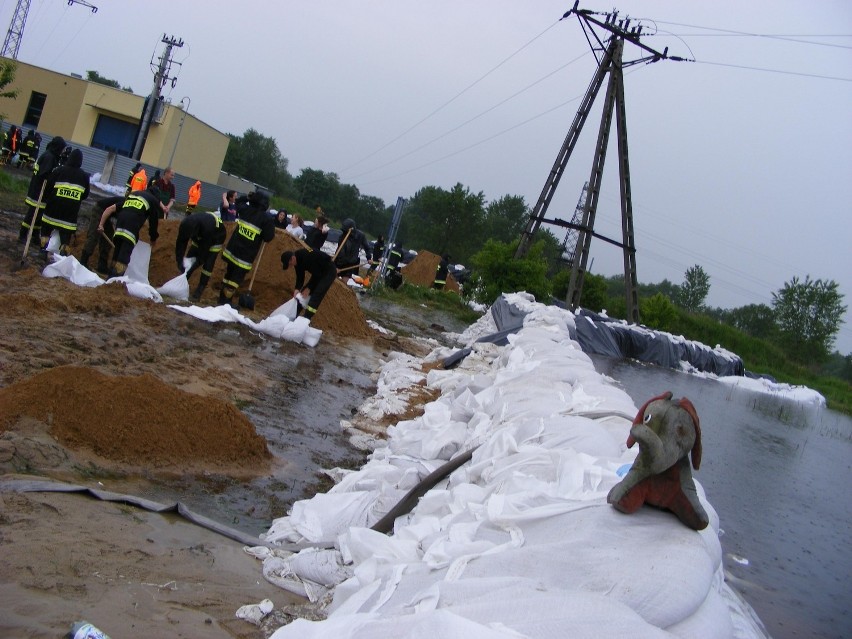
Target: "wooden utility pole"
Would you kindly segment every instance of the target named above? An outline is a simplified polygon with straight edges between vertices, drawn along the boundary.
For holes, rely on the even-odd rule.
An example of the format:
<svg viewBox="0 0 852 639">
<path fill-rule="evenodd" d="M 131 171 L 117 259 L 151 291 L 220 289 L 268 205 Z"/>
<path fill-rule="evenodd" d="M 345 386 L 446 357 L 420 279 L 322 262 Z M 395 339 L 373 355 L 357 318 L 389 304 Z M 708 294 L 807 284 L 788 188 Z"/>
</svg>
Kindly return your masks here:
<svg viewBox="0 0 852 639">
<path fill-rule="evenodd" d="M 598 68 L 588 88 L 521 237 L 515 257 L 523 258 L 529 249 L 533 237 L 543 221 L 578 230 L 578 237 L 571 265 L 571 274 L 566 302 L 573 311 L 578 307 L 582 291 L 592 237 L 597 237 L 622 248 L 624 259 L 625 295 L 629 320 L 635 324 L 639 322 L 636 265 L 636 256 L 629 168 L 623 76 L 623 68 L 641 62 L 651 63 L 664 59 L 683 60 L 668 55 L 666 50 L 659 52 L 641 43 L 641 24 L 630 28 L 630 18 L 620 20 L 616 11 L 604 14 L 578 9 L 577 3 L 562 17 L 576 16 L 598 61 Z M 582 213 L 582 222 L 578 225 L 544 217 L 595 100 L 608 75 L 609 79 L 593 162 Z M 622 241 L 618 242 L 595 233 L 594 227 L 607 148 L 613 117 L 616 121 L 622 221 Z M 623 57 L 625 41 L 637 46 L 644 51 L 642 58 L 625 63 Z M 598 35 L 596 28 L 609 33 L 605 40 Z M 596 15 L 605 16 L 602 22 Z"/>
<path fill-rule="evenodd" d="M 152 91 L 148 98 L 140 120 L 139 128 L 133 149 L 132 158 L 137 160 L 141 159 L 143 149 L 151 124 L 152 117 L 161 93 L 161 89 L 167 82 L 171 82 L 173 89 L 178 78 L 169 76 L 172 62 L 171 54 L 174 47 L 180 48 L 184 44 L 182 40 L 177 40 L 172 36 L 167 38 L 164 33 L 162 42 L 166 45 L 155 73 Z"/>
</svg>

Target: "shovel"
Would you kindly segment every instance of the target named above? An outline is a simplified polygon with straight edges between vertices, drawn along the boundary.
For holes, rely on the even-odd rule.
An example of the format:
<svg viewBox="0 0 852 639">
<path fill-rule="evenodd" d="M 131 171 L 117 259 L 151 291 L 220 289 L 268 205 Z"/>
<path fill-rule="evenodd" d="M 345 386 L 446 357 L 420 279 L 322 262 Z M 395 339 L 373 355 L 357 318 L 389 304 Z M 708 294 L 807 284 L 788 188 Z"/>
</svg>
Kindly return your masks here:
<svg viewBox="0 0 852 639">
<path fill-rule="evenodd" d="M 255 299 L 251 293 L 256 274 L 262 259 L 263 252 L 266 245 L 265 241 L 261 246 L 261 248 L 254 266 L 252 275 L 248 289 L 248 291 L 240 294 L 238 301 L 239 306 L 253 311 L 255 307 Z"/>
<path fill-rule="evenodd" d="M 41 187 L 34 213 L 33 218 L 30 223 L 26 241 L 21 260 L 21 264 L 22 266 L 26 264 L 28 255 L 29 248 L 31 243 L 36 219 L 40 211 L 47 180 L 45 179 Z"/>
</svg>

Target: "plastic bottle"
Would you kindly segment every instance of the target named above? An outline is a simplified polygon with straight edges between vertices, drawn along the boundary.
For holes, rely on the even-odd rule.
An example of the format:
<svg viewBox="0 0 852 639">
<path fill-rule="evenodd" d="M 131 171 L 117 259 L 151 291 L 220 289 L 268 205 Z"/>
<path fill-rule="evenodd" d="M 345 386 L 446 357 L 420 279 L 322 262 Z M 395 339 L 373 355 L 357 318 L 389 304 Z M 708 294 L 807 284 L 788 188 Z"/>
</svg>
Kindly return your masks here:
<svg viewBox="0 0 852 639">
<path fill-rule="evenodd" d="M 78 621 L 73 624 L 70 631 L 66 636 L 67 639 L 111 639 L 103 632 L 90 623 L 85 621 Z"/>
</svg>

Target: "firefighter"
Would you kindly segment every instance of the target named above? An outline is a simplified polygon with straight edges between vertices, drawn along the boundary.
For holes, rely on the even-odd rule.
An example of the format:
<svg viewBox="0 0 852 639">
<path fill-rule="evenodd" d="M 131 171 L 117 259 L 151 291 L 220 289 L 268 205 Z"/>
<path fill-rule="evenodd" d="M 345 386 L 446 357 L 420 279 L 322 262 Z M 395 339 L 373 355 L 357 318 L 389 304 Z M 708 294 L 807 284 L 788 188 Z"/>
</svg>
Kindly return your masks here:
<svg viewBox="0 0 852 639">
<path fill-rule="evenodd" d="M 37 148 L 35 135 L 35 131 L 31 129 L 23 140 L 18 151 L 19 157 L 17 164 L 17 167 L 29 168 L 35 160 L 37 152 Z"/>
<path fill-rule="evenodd" d="M 144 191 L 148 188 L 148 183 L 147 174 L 144 167 L 141 167 L 133 176 L 131 179 L 131 192 Z"/>
<path fill-rule="evenodd" d="M 131 193 L 132 189 L 133 176 L 143 168 L 141 163 L 138 161 L 130 171 L 125 185 L 125 197 Z"/>
<path fill-rule="evenodd" d="M 201 181 L 197 181 L 188 189 L 188 199 L 185 212 L 188 215 L 192 213 L 196 207 L 201 197 Z"/>
<path fill-rule="evenodd" d="M 80 262 L 84 267 L 89 268 L 89 262 L 97 247 L 98 251 L 98 261 L 96 269 L 99 274 L 107 275 L 109 271 L 109 255 L 115 229 L 115 218 L 118 210 L 124 202 L 125 196 L 112 196 L 103 198 L 96 202 L 93 213 L 90 219 L 85 245 L 81 253 Z M 104 230 L 98 232 L 99 228 Z"/>
<path fill-rule="evenodd" d="M 14 156 L 17 151 L 20 139 L 20 129 L 13 124 L 8 131 L 9 132 L 4 133 L 2 154 L 0 154 L 0 164 L 8 164 Z"/>
<path fill-rule="evenodd" d="M 46 182 L 45 191 L 46 205 L 42 216 L 41 237 L 41 246 L 46 258 L 46 248 L 51 234 L 54 230 L 58 232 L 60 241 L 59 255 L 65 256 L 69 254 L 69 244 L 71 236 L 76 233 L 78 216 L 82 201 L 88 197 L 90 190 L 90 176 L 82 168 L 83 155 L 81 149 L 73 149 L 67 162 L 51 173 Z"/>
<path fill-rule="evenodd" d="M 124 201 L 116 216 L 116 229 L 114 233 L 114 248 L 112 265 L 110 271 L 110 277 L 119 277 L 125 274 L 132 252 L 138 241 L 141 229 L 147 219 L 150 240 L 153 247 L 159 235 L 157 227 L 160 213 L 163 209 L 155 186 L 152 189 L 132 192 Z M 104 228 L 99 226 L 98 231 L 103 232 Z"/>
<path fill-rule="evenodd" d="M 382 235 L 379 235 L 373 246 L 369 269 L 369 273 L 371 274 L 379 267 L 383 256 L 385 245 L 384 239 Z"/>
<path fill-rule="evenodd" d="M 300 293 L 307 300 L 304 306 L 300 303 L 300 313 L 309 320 L 313 317 L 327 292 L 336 278 L 337 269 L 330 256 L 323 252 L 307 248 L 294 251 L 284 251 L 281 256 L 282 267 L 285 271 L 294 266 L 295 273 L 294 298 Z M 310 273 L 310 279 L 305 283 L 305 273 Z"/>
<path fill-rule="evenodd" d="M 252 268 L 253 263 L 263 242 L 271 242 L 275 237 L 275 226 L 273 217 L 268 214 L 269 200 L 268 196 L 261 192 L 252 192 L 236 200 L 237 223 L 222 254 L 223 260 L 227 263 L 219 299 L 219 305 L 227 303 L 237 309 L 232 299 L 236 291 Z"/>
<path fill-rule="evenodd" d="M 444 253 L 436 269 L 436 274 L 432 286 L 433 289 L 440 290 L 444 289 L 449 269 L 449 256 Z"/>
<path fill-rule="evenodd" d="M 176 262 L 179 272 L 184 273 L 183 257 L 196 258 L 193 264 L 186 272 L 187 280 L 197 268 L 201 269 L 199 284 L 190 296 L 191 300 L 196 301 L 200 298 L 209 281 L 217 257 L 222 250 L 226 235 L 225 227 L 218 213 L 201 211 L 187 216 L 180 222 L 175 249 Z"/>
<path fill-rule="evenodd" d="M 402 247 L 400 243 L 395 243 L 391 249 L 388 256 L 385 272 L 385 283 L 393 289 L 397 289 L 402 283 L 402 277 L 399 271 L 399 264 L 402 259 Z"/>
<path fill-rule="evenodd" d="M 56 136 L 47 145 L 45 153 L 41 156 L 33 167 L 33 173 L 25 200 L 28 209 L 21 224 L 19 235 L 19 243 L 25 243 L 31 227 L 33 235 L 40 235 L 41 217 L 45 205 L 44 201 L 37 202 L 48 177 L 59 164 L 59 158 L 66 145 L 62 137 Z"/>
</svg>

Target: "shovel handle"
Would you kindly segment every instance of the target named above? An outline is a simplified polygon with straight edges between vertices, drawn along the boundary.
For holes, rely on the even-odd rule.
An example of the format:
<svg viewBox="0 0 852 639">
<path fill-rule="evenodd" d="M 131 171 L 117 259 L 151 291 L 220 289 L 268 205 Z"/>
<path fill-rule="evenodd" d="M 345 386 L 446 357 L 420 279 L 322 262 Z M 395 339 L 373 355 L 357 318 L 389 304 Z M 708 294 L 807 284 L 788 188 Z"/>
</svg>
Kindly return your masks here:
<svg viewBox="0 0 852 639">
<path fill-rule="evenodd" d="M 249 292 L 251 292 L 255 279 L 256 274 L 260 264 L 265 246 L 267 245 L 265 241 L 261 246 L 261 248 L 256 261 L 254 265 L 252 275 L 248 289 Z"/>
</svg>

